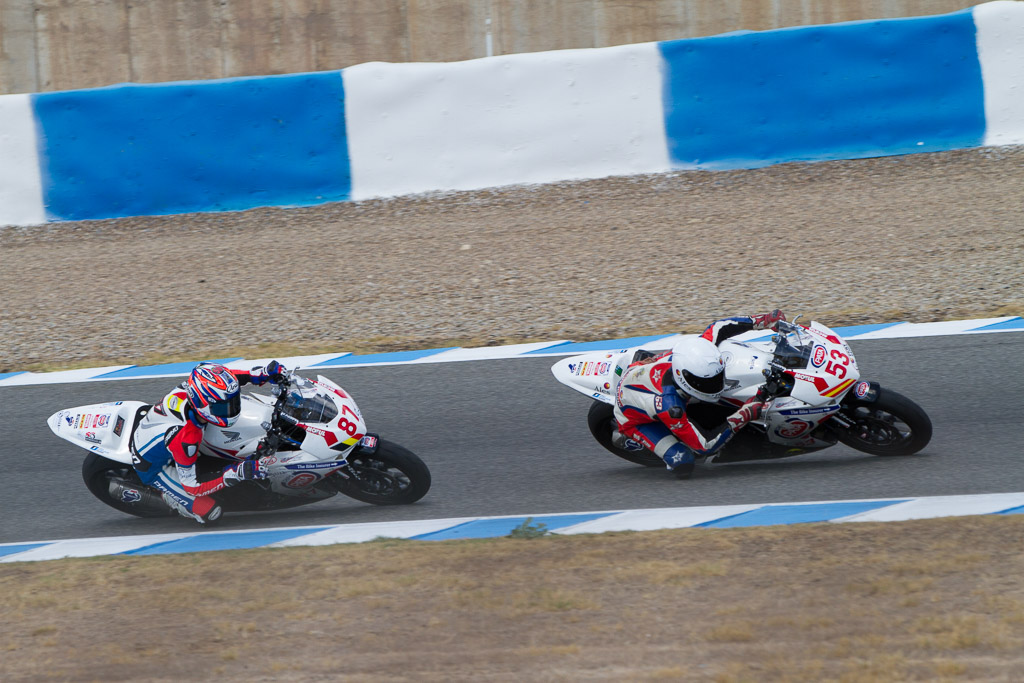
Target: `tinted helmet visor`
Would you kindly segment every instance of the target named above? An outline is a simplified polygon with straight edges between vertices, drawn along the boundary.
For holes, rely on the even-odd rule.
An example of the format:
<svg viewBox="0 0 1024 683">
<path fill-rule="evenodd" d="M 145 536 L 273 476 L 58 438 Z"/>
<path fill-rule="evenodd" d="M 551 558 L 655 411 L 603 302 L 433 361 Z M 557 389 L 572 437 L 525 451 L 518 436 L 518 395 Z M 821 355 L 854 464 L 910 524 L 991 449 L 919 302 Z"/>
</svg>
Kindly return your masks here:
<svg viewBox="0 0 1024 683">
<path fill-rule="evenodd" d="M 721 393 L 724 389 L 725 377 L 724 369 L 711 377 L 700 377 L 686 370 L 683 370 L 683 376 L 686 382 L 696 390 L 703 393 L 712 395 Z"/>
<path fill-rule="evenodd" d="M 240 393 L 235 393 L 225 401 L 213 402 L 209 405 L 208 410 L 213 416 L 224 419 L 229 419 L 236 418 L 240 413 Z"/>
</svg>

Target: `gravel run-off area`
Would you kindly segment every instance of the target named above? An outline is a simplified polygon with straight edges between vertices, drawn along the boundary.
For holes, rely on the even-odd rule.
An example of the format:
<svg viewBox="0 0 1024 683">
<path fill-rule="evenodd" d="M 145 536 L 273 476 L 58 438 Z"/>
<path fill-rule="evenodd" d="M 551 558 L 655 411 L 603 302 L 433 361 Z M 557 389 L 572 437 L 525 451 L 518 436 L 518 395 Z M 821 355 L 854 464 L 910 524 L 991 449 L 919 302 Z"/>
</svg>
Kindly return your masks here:
<svg viewBox="0 0 1024 683">
<path fill-rule="evenodd" d="M 695 171 L 294 208 L 59 223 L 38 227 L 0 229 L 0 287 L 5 301 L 0 321 L 0 371 L 223 357 L 232 354 L 375 351 L 557 339 L 584 340 L 699 329 L 717 317 L 780 308 L 833 325 L 901 320 L 921 322 L 1024 312 L 1024 198 L 1024 148 L 1013 147 L 806 164 L 786 164 L 754 170 L 721 172 Z"/>
</svg>

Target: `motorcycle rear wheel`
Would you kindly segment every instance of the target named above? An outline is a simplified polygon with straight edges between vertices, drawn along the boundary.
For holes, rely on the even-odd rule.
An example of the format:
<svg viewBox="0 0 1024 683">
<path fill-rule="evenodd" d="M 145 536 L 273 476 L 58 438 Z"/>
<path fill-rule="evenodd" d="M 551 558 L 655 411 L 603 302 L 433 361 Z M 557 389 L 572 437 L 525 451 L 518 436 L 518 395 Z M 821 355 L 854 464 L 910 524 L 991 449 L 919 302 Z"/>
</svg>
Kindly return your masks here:
<svg viewBox="0 0 1024 683">
<path fill-rule="evenodd" d="M 381 439 L 379 447 L 373 454 L 362 454 L 357 451 L 347 458 L 351 466 L 359 475 L 359 480 L 337 478 L 336 483 L 341 493 L 357 500 L 378 505 L 393 505 L 410 504 L 419 500 L 428 492 L 431 485 L 431 475 L 425 463 L 411 451 L 395 443 Z"/>
<path fill-rule="evenodd" d="M 94 496 L 104 503 L 124 513 L 143 518 L 167 517 L 175 513 L 163 502 L 160 493 L 144 485 L 131 465 L 114 461 L 91 452 L 83 462 L 82 474 L 85 485 Z M 111 494 L 111 483 L 123 485 L 123 488 L 134 490 L 139 497 L 139 501 L 132 503 Z"/>
<path fill-rule="evenodd" d="M 870 454 L 882 456 L 906 456 L 919 452 L 929 443 L 932 435 L 932 425 L 930 419 L 923 409 L 910 399 L 894 391 L 881 388 L 875 403 L 854 402 L 843 406 L 842 415 L 856 424 L 851 428 L 838 431 L 838 439 L 847 446 Z"/>
<path fill-rule="evenodd" d="M 604 448 L 617 456 L 633 463 L 649 467 L 664 467 L 665 463 L 660 457 L 647 450 L 627 450 L 618 448 L 612 444 L 612 435 L 617 426 L 614 416 L 613 406 L 600 401 L 594 401 L 588 412 L 588 426 L 593 436 Z"/>
</svg>

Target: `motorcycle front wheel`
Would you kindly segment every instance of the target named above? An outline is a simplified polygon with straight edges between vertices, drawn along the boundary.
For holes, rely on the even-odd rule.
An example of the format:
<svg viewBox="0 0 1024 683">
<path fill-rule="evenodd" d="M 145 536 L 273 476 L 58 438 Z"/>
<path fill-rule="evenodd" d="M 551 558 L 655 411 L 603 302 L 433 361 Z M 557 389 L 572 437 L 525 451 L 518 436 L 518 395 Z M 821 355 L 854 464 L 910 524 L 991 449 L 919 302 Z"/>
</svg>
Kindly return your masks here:
<svg viewBox="0 0 1024 683">
<path fill-rule="evenodd" d="M 91 493 L 102 502 L 124 513 L 139 517 L 148 518 L 164 517 L 172 515 L 173 511 L 163 502 L 161 494 L 143 484 L 132 466 L 105 458 L 94 453 L 90 453 L 83 462 L 82 471 L 83 480 Z"/>
<path fill-rule="evenodd" d="M 381 439 L 378 449 L 370 455 L 356 451 L 346 459 L 359 478 L 341 479 L 340 475 L 336 475 L 335 483 L 341 493 L 357 500 L 378 505 L 393 505 L 410 504 L 419 500 L 428 492 L 431 485 L 431 475 L 425 463 L 411 451 L 395 443 Z"/>
<path fill-rule="evenodd" d="M 932 425 L 930 419 L 923 409 L 910 399 L 894 391 L 881 388 L 875 403 L 852 402 L 842 406 L 842 416 L 854 423 L 852 427 L 837 431 L 838 439 L 847 446 L 870 454 L 882 456 L 900 456 L 911 455 L 920 451 L 929 443 L 932 435 Z"/>
<path fill-rule="evenodd" d="M 649 467 L 664 467 L 665 463 L 662 458 L 647 450 L 629 450 L 618 448 L 612 443 L 612 437 L 617 425 L 614 415 L 614 410 L 612 405 L 599 401 L 594 401 L 588 413 L 588 426 L 595 439 L 606 449 L 617 456 L 633 463 Z"/>
</svg>

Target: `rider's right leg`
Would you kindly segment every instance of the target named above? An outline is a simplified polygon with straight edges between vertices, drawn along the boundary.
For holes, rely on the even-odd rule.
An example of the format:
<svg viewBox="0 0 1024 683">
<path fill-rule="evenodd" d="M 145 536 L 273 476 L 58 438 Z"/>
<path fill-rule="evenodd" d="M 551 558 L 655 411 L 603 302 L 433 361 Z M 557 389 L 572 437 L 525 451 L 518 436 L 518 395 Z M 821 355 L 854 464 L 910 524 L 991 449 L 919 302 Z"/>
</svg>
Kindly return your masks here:
<svg viewBox="0 0 1024 683">
<path fill-rule="evenodd" d="M 223 511 L 210 496 L 195 497 L 186 492 L 178 480 L 176 468 L 173 464 L 167 464 L 153 481 L 153 486 L 161 491 L 165 502 L 182 516 L 190 518 L 201 524 L 218 521 Z"/>
<path fill-rule="evenodd" d="M 692 451 L 680 442 L 671 432 L 668 427 L 659 421 L 632 426 L 628 424 L 620 426 L 620 430 L 629 437 L 639 442 L 664 460 L 666 467 L 674 473 L 677 478 L 684 479 L 689 478 L 693 471 L 695 459 Z"/>
<path fill-rule="evenodd" d="M 162 467 L 150 481 L 145 483 L 161 492 L 165 503 L 180 515 L 194 520 L 201 524 L 218 521 L 223 511 L 210 496 L 193 497 L 181 485 L 177 476 L 176 466 L 172 462 Z"/>
<path fill-rule="evenodd" d="M 185 491 L 177 477 L 177 470 L 170 452 L 164 442 L 164 435 L 159 429 L 155 429 L 134 442 L 133 465 L 143 483 L 160 491 L 164 501 L 170 508 L 182 516 L 192 519 L 202 524 L 216 521 L 221 515 L 222 510 L 213 499 L 207 496 L 196 498 Z"/>
<path fill-rule="evenodd" d="M 682 444 L 660 420 L 650 417 L 659 410 L 653 395 L 625 388 L 620 384 L 616 393 L 616 402 L 614 406 L 614 415 L 620 434 L 639 443 L 663 459 L 668 469 L 681 479 L 689 478 L 694 468 L 694 456 L 691 450 Z"/>
</svg>

